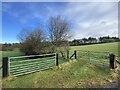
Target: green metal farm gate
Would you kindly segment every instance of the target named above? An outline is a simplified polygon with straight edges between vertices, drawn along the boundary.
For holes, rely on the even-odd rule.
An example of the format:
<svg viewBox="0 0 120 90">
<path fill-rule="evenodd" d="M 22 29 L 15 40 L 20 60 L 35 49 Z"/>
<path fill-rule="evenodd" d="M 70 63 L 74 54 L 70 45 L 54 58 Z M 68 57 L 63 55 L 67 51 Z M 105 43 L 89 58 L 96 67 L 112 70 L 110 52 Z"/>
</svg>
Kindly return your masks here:
<svg viewBox="0 0 120 90">
<path fill-rule="evenodd" d="M 59 56 L 55 53 L 52 53 L 52 54 L 36 55 L 24 56 L 14 57 L 4 58 L 3 61 L 4 66 L 7 66 L 3 68 L 3 76 L 7 75 L 5 74 L 7 73 L 9 75 L 18 76 L 27 74 L 39 71 L 44 70 L 51 68 L 52 68 L 56 65 L 58 64 L 57 57 Z"/>
</svg>

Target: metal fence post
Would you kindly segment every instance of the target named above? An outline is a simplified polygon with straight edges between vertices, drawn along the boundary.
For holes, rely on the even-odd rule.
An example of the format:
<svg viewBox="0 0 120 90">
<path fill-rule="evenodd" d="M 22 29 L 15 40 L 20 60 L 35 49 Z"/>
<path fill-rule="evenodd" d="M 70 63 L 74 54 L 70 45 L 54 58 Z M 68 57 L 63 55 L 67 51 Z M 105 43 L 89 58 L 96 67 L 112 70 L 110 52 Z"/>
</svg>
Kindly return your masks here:
<svg viewBox="0 0 120 90">
<path fill-rule="evenodd" d="M 8 64 L 8 57 L 3 57 L 2 62 L 2 66 L 3 68 L 2 73 L 2 77 L 7 77 L 9 75 Z"/>
<path fill-rule="evenodd" d="M 58 53 L 56 53 L 56 65 L 57 67 L 59 63 L 58 60 Z"/>
<path fill-rule="evenodd" d="M 74 51 L 75 57 L 75 59 L 77 59 L 76 50 Z"/>
<path fill-rule="evenodd" d="M 110 68 L 114 69 L 115 68 L 114 64 L 115 56 L 114 54 L 110 54 L 109 56 L 109 60 Z"/>
</svg>

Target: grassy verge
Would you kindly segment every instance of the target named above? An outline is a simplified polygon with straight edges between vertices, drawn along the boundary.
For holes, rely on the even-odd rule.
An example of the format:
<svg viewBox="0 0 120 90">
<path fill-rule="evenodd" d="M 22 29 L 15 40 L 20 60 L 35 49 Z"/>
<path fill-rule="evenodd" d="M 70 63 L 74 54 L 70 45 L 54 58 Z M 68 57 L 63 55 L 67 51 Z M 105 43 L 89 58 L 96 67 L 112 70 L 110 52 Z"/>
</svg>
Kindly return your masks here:
<svg viewBox="0 0 120 90">
<path fill-rule="evenodd" d="M 92 64 L 85 60 L 79 60 L 76 62 L 77 61 L 72 61 L 62 64 L 58 67 L 55 67 L 52 69 L 44 71 L 31 74 L 23 76 L 15 77 L 11 76 L 7 77 L 9 78 L 3 79 L 3 87 L 6 88 L 68 88 L 72 87 L 70 88 L 93 87 L 101 87 L 106 84 L 115 80 L 119 77 L 118 74 L 119 70 L 111 70 L 108 68 L 102 66 L 95 63 Z"/>
</svg>

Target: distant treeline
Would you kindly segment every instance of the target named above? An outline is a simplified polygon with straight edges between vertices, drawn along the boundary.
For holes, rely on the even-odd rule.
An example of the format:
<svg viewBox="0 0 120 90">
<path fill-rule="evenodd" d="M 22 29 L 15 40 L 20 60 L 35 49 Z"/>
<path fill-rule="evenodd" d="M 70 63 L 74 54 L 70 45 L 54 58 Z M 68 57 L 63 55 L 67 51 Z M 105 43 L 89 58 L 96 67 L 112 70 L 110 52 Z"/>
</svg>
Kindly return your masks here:
<svg viewBox="0 0 120 90">
<path fill-rule="evenodd" d="M 75 46 L 84 45 L 97 44 L 103 43 L 116 42 L 120 41 L 120 39 L 117 37 L 104 36 L 104 37 L 95 38 L 93 37 L 79 39 L 75 39 L 71 41 L 68 41 L 70 46 Z M 3 43 L 5 44 L 0 44 L 0 51 L 11 51 L 15 49 L 13 48 L 19 48 L 21 43 Z M 43 45 L 48 46 L 52 45 L 51 44 L 48 40 L 47 42 L 44 42 Z"/>
<path fill-rule="evenodd" d="M 120 41 L 120 39 L 117 37 L 104 36 L 104 37 L 95 38 L 93 37 L 85 38 L 79 39 L 75 39 L 69 42 L 70 46 L 74 46 L 83 45 L 98 44 L 103 43 L 116 42 Z"/>
<path fill-rule="evenodd" d="M 0 51 L 13 51 L 15 47 L 16 48 L 19 48 L 20 43 L 3 43 L 5 44 L 0 44 Z"/>
</svg>

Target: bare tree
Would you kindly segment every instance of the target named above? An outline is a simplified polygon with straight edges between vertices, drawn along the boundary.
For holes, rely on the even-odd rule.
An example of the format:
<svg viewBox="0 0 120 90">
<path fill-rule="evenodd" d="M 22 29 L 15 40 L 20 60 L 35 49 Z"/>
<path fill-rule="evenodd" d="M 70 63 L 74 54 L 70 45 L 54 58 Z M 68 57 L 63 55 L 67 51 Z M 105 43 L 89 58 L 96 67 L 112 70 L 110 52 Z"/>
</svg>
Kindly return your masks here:
<svg viewBox="0 0 120 90">
<path fill-rule="evenodd" d="M 70 37 L 69 32 L 71 29 L 71 24 L 65 19 L 60 16 L 56 16 L 58 17 L 50 17 L 48 23 L 48 28 L 50 35 L 49 34 L 50 40 L 52 43 L 52 49 L 53 51 L 57 51 L 61 53 L 63 57 L 65 55 L 63 55 L 65 51 L 69 50 L 69 45 L 68 40 L 71 36 Z"/>
<path fill-rule="evenodd" d="M 21 45 L 20 46 L 20 50 L 26 54 L 29 55 L 34 54 L 38 54 L 42 53 L 43 49 L 44 49 L 42 45 L 42 43 L 45 37 L 44 37 L 42 29 L 38 28 L 35 28 L 35 30 L 31 30 L 31 31 L 27 29 L 25 29 L 20 32 L 18 36 L 18 38 L 20 41 Z"/>
</svg>

